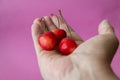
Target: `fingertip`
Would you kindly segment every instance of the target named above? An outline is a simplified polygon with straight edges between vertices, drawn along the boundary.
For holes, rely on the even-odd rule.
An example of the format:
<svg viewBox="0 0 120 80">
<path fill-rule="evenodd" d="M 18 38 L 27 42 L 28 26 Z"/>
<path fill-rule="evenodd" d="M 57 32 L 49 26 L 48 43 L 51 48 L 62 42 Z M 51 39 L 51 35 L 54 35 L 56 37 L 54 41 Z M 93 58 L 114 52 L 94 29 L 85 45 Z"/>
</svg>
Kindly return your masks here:
<svg viewBox="0 0 120 80">
<path fill-rule="evenodd" d="M 58 13 L 62 18 L 62 10 L 60 9 L 58 9 Z"/>
<path fill-rule="evenodd" d="M 110 23 L 107 19 L 103 20 L 99 25 L 99 30 L 98 28 L 99 34 L 103 34 L 112 33 L 113 34 L 114 33 L 114 29 Z"/>
<path fill-rule="evenodd" d="M 33 25 L 35 23 L 40 24 L 40 23 L 42 19 L 43 18 L 36 18 L 35 20 L 34 18 Z"/>
<path fill-rule="evenodd" d="M 41 19 L 39 18 L 37 18 L 33 20 L 33 23 L 31 27 L 32 32 L 35 32 L 36 30 L 37 28 L 38 30 L 40 23 L 41 25 L 40 21 L 41 23 Z"/>
</svg>

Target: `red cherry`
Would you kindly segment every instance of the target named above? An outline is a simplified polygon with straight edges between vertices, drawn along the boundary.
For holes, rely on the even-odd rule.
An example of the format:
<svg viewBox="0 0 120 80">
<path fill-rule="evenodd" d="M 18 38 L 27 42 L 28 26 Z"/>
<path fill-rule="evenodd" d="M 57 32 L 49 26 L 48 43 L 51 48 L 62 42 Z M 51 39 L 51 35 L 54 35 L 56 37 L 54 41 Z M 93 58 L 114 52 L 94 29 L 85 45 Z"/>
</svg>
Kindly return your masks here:
<svg viewBox="0 0 120 80">
<path fill-rule="evenodd" d="M 60 43 L 58 47 L 60 52 L 65 55 L 67 55 L 71 53 L 75 50 L 76 47 L 77 49 L 77 45 L 74 40 L 71 39 L 66 37 L 67 38 L 63 38 Z"/>
<path fill-rule="evenodd" d="M 39 41 L 40 46 L 45 50 L 53 50 L 55 47 L 57 43 L 56 37 L 53 33 L 49 31 L 50 32 L 47 32 L 43 34 L 40 36 L 38 41 Z"/>
<path fill-rule="evenodd" d="M 55 35 L 57 39 L 58 43 L 59 42 L 68 35 L 66 33 L 63 29 L 55 29 L 51 31 L 55 34 Z"/>
</svg>

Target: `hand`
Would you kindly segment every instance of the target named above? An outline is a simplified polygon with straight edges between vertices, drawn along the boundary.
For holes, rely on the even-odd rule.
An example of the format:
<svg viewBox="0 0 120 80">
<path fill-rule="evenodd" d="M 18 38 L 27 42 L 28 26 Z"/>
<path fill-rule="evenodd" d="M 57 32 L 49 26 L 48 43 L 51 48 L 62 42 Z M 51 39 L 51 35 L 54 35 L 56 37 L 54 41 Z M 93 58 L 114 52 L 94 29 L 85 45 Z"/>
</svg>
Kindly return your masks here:
<svg viewBox="0 0 120 80">
<path fill-rule="evenodd" d="M 47 16 L 40 19 L 39 18 L 35 19 L 35 20 L 32 26 L 32 35 L 36 53 L 40 70 L 44 80 L 118 80 L 118 79 L 111 69 L 110 64 L 117 49 L 119 43 L 112 26 L 110 24 L 107 20 L 104 20 L 100 23 L 98 31 L 98 35 L 95 36 L 86 41 L 83 41 L 78 34 L 77 34 L 72 30 L 63 17 L 60 11 L 58 16 L 53 14 L 52 15 L 51 17 Z M 39 45 L 38 40 L 39 36 L 48 30 L 52 30 L 56 28 L 59 28 L 64 29 L 67 33 L 68 36 L 75 40 L 78 45 L 78 46 L 72 54 L 65 56 L 66 55 L 61 55 L 57 50 L 47 51 L 42 49 Z M 47 26 L 47 30 L 46 28 Z"/>
</svg>

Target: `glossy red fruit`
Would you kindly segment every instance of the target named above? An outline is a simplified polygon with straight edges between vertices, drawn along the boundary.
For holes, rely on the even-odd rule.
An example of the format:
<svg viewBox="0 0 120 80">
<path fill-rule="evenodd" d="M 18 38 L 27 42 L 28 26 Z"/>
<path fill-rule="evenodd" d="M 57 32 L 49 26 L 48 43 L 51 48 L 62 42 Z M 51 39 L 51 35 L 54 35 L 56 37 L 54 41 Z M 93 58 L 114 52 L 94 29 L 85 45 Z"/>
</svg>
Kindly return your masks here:
<svg viewBox="0 0 120 80">
<path fill-rule="evenodd" d="M 55 35 L 57 39 L 58 43 L 59 42 L 68 35 L 66 33 L 63 29 L 55 29 L 51 31 L 55 34 Z"/>
<path fill-rule="evenodd" d="M 57 43 L 56 37 L 53 33 L 49 31 L 50 32 L 47 32 L 43 34 L 39 37 L 39 40 L 38 40 L 41 47 L 42 48 L 45 50 L 53 50 L 55 47 Z"/>
<path fill-rule="evenodd" d="M 76 47 L 77 49 L 77 45 L 74 40 L 71 39 L 66 37 L 67 38 L 63 38 L 60 43 L 58 47 L 60 52 L 65 55 L 67 55 L 71 53 L 75 50 Z"/>
</svg>

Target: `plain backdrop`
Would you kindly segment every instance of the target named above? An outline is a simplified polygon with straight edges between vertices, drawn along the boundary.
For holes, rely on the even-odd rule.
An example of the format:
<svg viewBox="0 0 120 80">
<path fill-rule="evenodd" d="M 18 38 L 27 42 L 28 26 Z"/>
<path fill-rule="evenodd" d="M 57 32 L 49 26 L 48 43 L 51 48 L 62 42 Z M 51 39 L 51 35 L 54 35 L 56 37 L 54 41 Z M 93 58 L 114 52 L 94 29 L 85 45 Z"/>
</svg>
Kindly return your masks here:
<svg viewBox="0 0 120 80">
<path fill-rule="evenodd" d="M 42 80 L 37 63 L 37 61 L 35 51 L 33 45 L 31 34 L 31 25 L 33 21 L 35 18 L 39 18 L 43 16 L 49 15 L 53 13 L 57 14 L 57 10 L 60 9 L 62 10 L 64 16 L 67 21 L 78 34 L 85 40 L 89 39 L 89 38 L 98 34 L 97 32 L 99 23 L 104 19 L 108 19 L 114 27 L 117 35 L 120 40 L 120 0 L 0 0 L 0 80 Z M 111 65 L 115 74 L 119 76 L 120 78 L 120 47 L 115 55 Z"/>
</svg>

